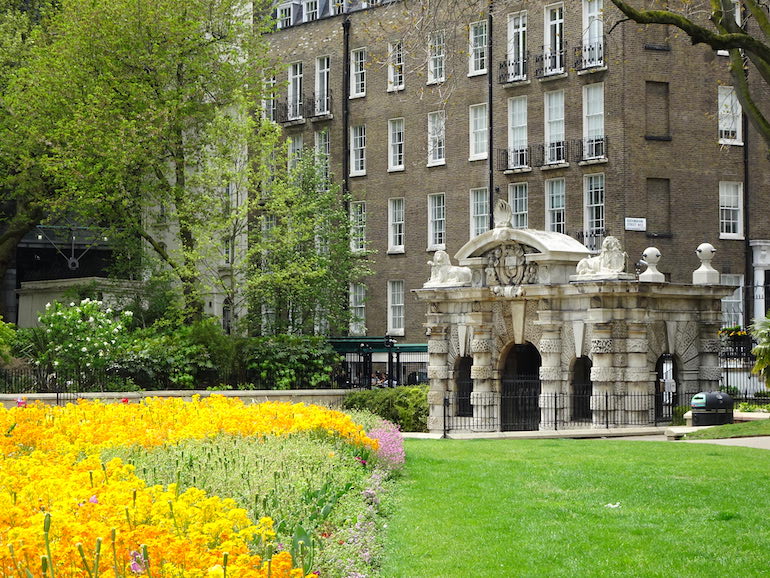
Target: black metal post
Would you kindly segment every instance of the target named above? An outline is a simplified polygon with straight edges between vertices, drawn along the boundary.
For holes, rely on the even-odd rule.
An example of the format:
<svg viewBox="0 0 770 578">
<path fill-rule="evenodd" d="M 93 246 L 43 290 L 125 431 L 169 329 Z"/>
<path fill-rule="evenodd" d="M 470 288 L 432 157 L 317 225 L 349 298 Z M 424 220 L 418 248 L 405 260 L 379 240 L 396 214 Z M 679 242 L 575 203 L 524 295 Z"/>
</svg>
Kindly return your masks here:
<svg viewBox="0 0 770 578">
<path fill-rule="evenodd" d="M 444 391 L 443 410 L 443 431 L 442 438 L 446 439 L 448 431 L 448 416 L 447 416 L 449 404 L 450 404 L 449 399 L 449 392 Z"/>
</svg>

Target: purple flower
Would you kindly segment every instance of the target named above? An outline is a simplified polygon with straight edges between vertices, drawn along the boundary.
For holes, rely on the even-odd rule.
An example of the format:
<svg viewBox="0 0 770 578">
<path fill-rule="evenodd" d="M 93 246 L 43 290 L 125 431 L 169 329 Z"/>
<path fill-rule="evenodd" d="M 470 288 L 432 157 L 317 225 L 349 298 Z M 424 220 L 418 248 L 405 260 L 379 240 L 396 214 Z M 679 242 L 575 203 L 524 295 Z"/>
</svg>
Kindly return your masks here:
<svg viewBox="0 0 770 578">
<path fill-rule="evenodd" d="M 144 559 L 141 553 L 137 551 L 133 551 L 130 553 L 132 561 L 129 565 L 129 569 L 134 573 L 141 573 L 145 572 L 146 561 Z"/>
<path fill-rule="evenodd" d="M 96 495 L 92 495 L 89 500 L 90 503 L 98 504 L 99 503 L 98 499 Z"/>
</svg>

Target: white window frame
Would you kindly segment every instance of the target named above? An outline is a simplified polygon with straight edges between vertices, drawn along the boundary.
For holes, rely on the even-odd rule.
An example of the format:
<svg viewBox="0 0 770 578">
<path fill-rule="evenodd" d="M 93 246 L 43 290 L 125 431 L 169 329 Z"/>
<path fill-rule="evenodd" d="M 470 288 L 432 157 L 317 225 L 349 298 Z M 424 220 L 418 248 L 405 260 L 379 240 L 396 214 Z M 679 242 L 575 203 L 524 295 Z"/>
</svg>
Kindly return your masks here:
<svg viewBox="0 0 770 578">
<path fill-rule="evenodd" d="M 735 287 L 734 293 L 721 299 L 722 323 L 722 327 L 729 327 L 742 326 L 743 322 L 745 306 L 744 299 L 744 275 L 740 274 L 720 274 L 720 284 Z"/>
<path fill-rule="evenodd" d="M 445 124 L 446 115 L 444 110 L 428 113 L 428 158 L 427 167 L 437 166 L 446 164 L 446 151 Z"/>
<path fill-rule="evenodd" d="M 405 284 L 403 280 L 388 280 L 388 295 L 387 293 L 388 307 L 387 334 L 393 336 L 404 336 L 405 306 Z"/>
<path fill-rule="evenodd" d="M 276 16 L 276 28 L 279 30 L 288 28 L 292 26 L 293 20 L 293 5 L 289 3 L 278 5 Z"/>
<path fill-rule="evenodd" d="M 512 211 L 512 227 L 515 229 L 524 229 L 528 228 L 528 183 L 523 182 L 517 183 L 509 183 L 508 188 L 508 201 Z"/>
<path fill-rule="evenodd" d="M 360 98 L 366 96 L 366 48 L 359 48 L 351 51 L 350 62 L 350 98 Z"/>
<path fill-rule="evenodd" d="M 300 158 L 301 158 L 303 146 L 304 146 L 302 133 L 288 135 L 288 144 L 287 167 L 289 171 L 292 171 L 297 165 Z"/>
<path fill-rule="evenodd" d="M 489 195 L 487 186 L 478 188 L 470 189 L 470 238 L 473 238 L 489 230 L 489 217 L 490 213 L 489 204 Z"/>
<path fill-rule="evenodd" d="M 744 239 L 743 226 L 743 212 L 744 208 L 743 199 L 743 183 L 734 181 L 719 181 L 719 209 L 720 239 Z"/>
<path fill-rule="evenodd" d="M 357 335 L 362 336 L 366 334 L 366 285 L 362 283 L 351 283 L 349 290 L 349 305 L 350 316 L 349 331 L 351 335 Z"/>
<path fill-rule="evenodd" d="M 388 253 L 404 253 L 405 249 L 405 199 L 401 197 L 389 199 L 388 206 L 388 221 L 389 225 L 388 236 Z"/>
<path fill-rule="evenodd" d="M 429 52 L 428 67 L 427 84 L 434 84 L 443 82 L 445 80 L 446 68 L 446 38 L 444 29 L 432 32 L 429 36 Z"/>
<path fill-rule="evenodd" d="M 350 128 L 350 176 L 362 176 L 366 175 L 366 125 L 355 125 Z"/>
<path fill-rule="evenodd" d="M 319 18 L 320 0 L 303 0 L 303 22 L 308 22 L 316 20 Z"/>
<path fill-rule="evenodd" d="M 366 249 L 366 201 L 352 201 L 350 204 L 350 247 L 352 252 L 360 252 Z"/>
<path fill-rule="evenodd" d="M 303 63 L 299 61 L 290 64 L 288 70 L 288 82 L 289 80 L 287 106 L 288 104 L 287 117 L 289 121 L 303 119 Z"/>
<path fill-rule="evenodd" d="M 428 194 L 428 251 L 444 250 L 446 246 L 446 197 L 444 193 Z"/>
<path fill-rule="evenodd" d="M 263 100 L 263 114 L 265 119 L 272 121 L 276 121 L 277 115 L 276 96 L 275 92 L 276 78 L 274 75 L 266 79 L 265 84 L 265 97 Z"/>
<path fill-rule="evenodd" d="M 400 42 L 390 43 L 388 47 L 388 83 L 387 92 L 402 91 L 405 87 L 404 60 L 404 54 L 403 43 L 399 41 Z"/>
<path fill-rule="evenodd" d="M 524 168 L 529 166 L 528 126 L 528 103 L 526 94 L 521 96 L 508 98 L 508 169 Z"/>
<path fill-rule="evenodd" d="M 388 119 L 388 172 L 403 171 L 405 167 L 404 160 L 404 129 L 405 123 L 404 118 Z"/>
<path fill-rule="evenodd" d="M 469 106 L 469 161 L 483 160 L 488 158 L 488 129 L 487 106 L 486 102 Z"/>
<path fill-rule="evenodd" d="M 604 116 L 604 83 L 594 83 L 583 86 L 583 160 L 606 158 L 606 151 Z"/>
<path fill-rule="evenodd" d="M 564 90 L 544 92 L 545 150 L 545 164 L 559 164 L 566 163 L 565 117 L 564 102 Z"/>
<path fill-rule="evenodd" d="M 605 230 L 605 225 L 606 181 L 604 173 L 593 173 L 585 175 L 583 180 L 584 188 L 584 230 L 586 238 L 594 240 L 604 234 Z"/>
<path fill-rule="evenodd" d="M 487 70 L 487 47 L 488 41 L 487 20 L 472 22 L 469 26 L 469 69 L 468 76 L 473 76 L 486 74 Z"/>
<path fill-rule="evenodd" d="M 330 185 L 330 157 L 331 153 L 329 128 L 325 128 L 314 132 L 314 146 L 316 159 L 321 167 L 323 181 L 322 190 L 327 191 Z"/>
<path fill-rule="evenodd" d="M 515 82 L 525 80 L 527 76 L 527 10 L 507 14 L 507 82 Z"/>
<path fill-rule="evenodd" d="M 314 104 L 314 111 L 316 115 L 330 114 L 330 64 L 331 60 L 329 56 L 316 57 L 315 93 Z"/>
<path fill-rule="evenodd" d="M 743 145 L 742 122 L 742 108 L 739 101 L 734 86 L 718 86 L 718 127 L 719 143 L 727 145 Z"/>
<path fill-rule="evenodd" d="M 582 63 L 584 67 L 595 67 L 602 66 L 604 62 L 603 0 L 583 0 L 583 30 Z"/>
<path fill-rule="evenodd" d="M 543 73 L 546 76 L 564 73 L 565 69 L 564 36 L 564 3 L 558 3 L 550 5 L 544 7 L 544 57 L 543 62 L 544 66 Z"/>
<path fill-rule="evenodd" d="M 545 227 L 547 231 L 552 231 L 566 234 L 566 185 L 564 177 L 555 179 L 547 179 L 544 184 L 545 192 L 545 196 L 546 218 Z"/>
</svg>

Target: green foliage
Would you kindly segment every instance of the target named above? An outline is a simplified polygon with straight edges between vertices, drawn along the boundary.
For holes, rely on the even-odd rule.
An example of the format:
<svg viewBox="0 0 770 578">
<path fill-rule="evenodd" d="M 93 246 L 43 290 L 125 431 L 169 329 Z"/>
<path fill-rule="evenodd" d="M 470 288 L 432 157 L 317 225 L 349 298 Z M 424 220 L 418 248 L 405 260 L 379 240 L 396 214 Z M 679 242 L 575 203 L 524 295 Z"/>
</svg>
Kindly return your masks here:
<svg viewBox="0 0 770 578">
<path fill-rule="evenodd" d="M 185 325 L 172 326 L 164 323 L 158 323 L 148 328 L 135 331 L 122 356 L 113 360 L 112 369 L 122 376 L 129 377 L 139 386 L 146 389 L 161 389 L 169 387 L 184 389 L 194 389 L 203 388 L 207 385 L 219 385 L 210 381 L 222 368 L 227 369 L 232 362 L 234 351 L 233 340 L 224 334 L 217 320 L 212 318 L 206 318 L 201 321 Z"/>
<path fill-rule="evenodd" d="M 340 361 L 339 356 L 325 338 L 314 336 L 277 335 L 269 337 L 244 339 L 241 343 L 242 349 L 238 356 L 245 360 L 247 374 L 252 375 L 255 381 L 263 387 L 274 389 L 316 388 L 331 385 L 332 376 Z"/>
<path fill-rule="evenodd" d="M 22 341 L 26 340 L 32 359 L 36 365 L 44 367 L 52 371 L 60 371 L 66 374 L 76 374 L 82 372 L 98 372 L 107 368 L 113 358 L 119 357 L 123 346 L 123 338 L 126 332 L 126 323 L 131 317 L 130 311 L 119 314 L 104 306 L 102 302 L 86 298 L 78 303 L 72 302 L 67 305 L 57 302 L 46 305 L 45 311 L 39 318 L 39 327 L 24 333 Z"/>
<path fill-rule="evenodd" d="M 691 410 L 691 407 L 688 405 L 674 407 L 672 413 L 672 426 L 681 426 L 685 424 L 684 414 Z"/>
<path fill-rule="evenodd" d="M 763 380 L 767 383 L 770 376 L 770 318 L 765 317 L 760 319 L 756 319 L 750 329 L 753 336 L 757 343 L 751 352 L 756 356 L 756 361 L 754 366 L 752 372 L 760 375 Z"/>
<path fill-rule="evenodd" d="M 247 291 L 255 317 L 252 326 L 264 334 L 289 333 L 311 335 L 318 332 L 334 332 L 347 328 L 349 320 L 349 286 L 368 272 L 365 253 L 355 253 L 350 249 L 349 230 L 349 217 L 345 209 L 347 198 L 329 182 L 323 160 L 307 152 L 296 160 L 296 165 L 287 175 L 277 166 L 272 180 L 263 193 L 250 246 L 252 266 L 248 276 Z M 264 310 L 270 311 L 271 315 L 263 315 Z"/>
<path fill-rule="evenodd" d="M 64 0 L 35 37 L 30 57 L 15 75 L 5 100 L 28 149 L 41 149 L 39 172 L 53 180 L 61 194 L 49 204 L 81 221 L 107 224 L 111 241 L 126 246 L 129 239 L 139 239 L 182 289 L 187 319 L 202 317 L 202 296 L 225 277 L 232 279 L 232 271 L 220 275 L 223 239 L 243 231 L 248 218 L 248 192 L 253 190 L 259 170 L 250 161 L 261 159 L 261 152 L 246 156 L 244 152 L 272 147 L 274 129 L 252 113 L 260 101 L 263 84 L 261 76 L 269 67 L 263 35 L 270 20 L 259 17 L 263 4 L 234 0 L 212 3 L 206 0 Z"/>
<path fill-rule="evenodd" d="M 387 420 L 399 425 L 402 431 L 411 432 L 427 432 L 427 425 L 428 409 L 427 396 L 428 386 L 401 386 L 394 388 L 364 390 L 351 392 L 344 397 L 343 404 L 344 409 L 367 410 L 378 415 Z"/>
<path fill-rule="evenodd" d="M 10 361 L 11 355 L 11 345 L 15 339 L 16 333 L 13 324 L 6 323 L 2 320 L 2 316 L 0 316 L 0 366 Z"/>
<path fill-rule="evenodd" d="M 770 398 L 770 391 L 766 390 L 762 390 L 755 392 L 754 395 L 755 398 L 766 399 Z"/>
</svg>

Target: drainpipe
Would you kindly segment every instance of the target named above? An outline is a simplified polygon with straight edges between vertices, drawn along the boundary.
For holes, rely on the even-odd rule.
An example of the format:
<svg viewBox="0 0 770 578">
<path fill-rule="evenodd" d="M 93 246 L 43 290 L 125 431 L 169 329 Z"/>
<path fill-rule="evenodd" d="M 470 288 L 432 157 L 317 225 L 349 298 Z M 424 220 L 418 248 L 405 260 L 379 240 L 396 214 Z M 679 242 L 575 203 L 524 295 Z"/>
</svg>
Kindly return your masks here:
<svg viewBox="0 0 770 578">
<path fill-rule="evenodd" d="M 487 30 L 487 107 L 488 129 L 488 184 L 489 206 L 489 229 L 494 229 L 494 197 L 495 193 L 494 182 L 494 177 L 493 116 L 493 72 L 494 70 L 492 58 L 493 36 L 492 32 L 493 20 L 493 4 L 494 0 L 489 0 L 488 5 Z"/>
<path fill-rule="evenodd" d="M 342 23 L 343 29 L 343 68 L 342 81 L 343 85 L 341 93 L 343 98 L 342 101 L 342 138 L 343 142 L 342 173 L 342 192 L 346 199 L 349 191 L 349 103 L 350 75 L 350 22 L 349 17 L 346 13 Z M 345 211 L 349 210 L 347 199 L 345 202 Z"/>
<path fill-rule="evenodd" d="M 759 313 L 755 311 L 756 307 L 756 301 L 754 296 L 757 289 L 754 286 L 753 258 L 752 249 L 750 243 L 751 236 L 750 219 L 750 198 L 749 191 L 750 187 L 749 152 L 749 126 L 747 114 L 742 114 L 743 146 L 743 169 L 744 177 L 743 200 L 743 225 L 745 249 L 745 303 L 743 324 L 746 328 Z"/>
</svg>

